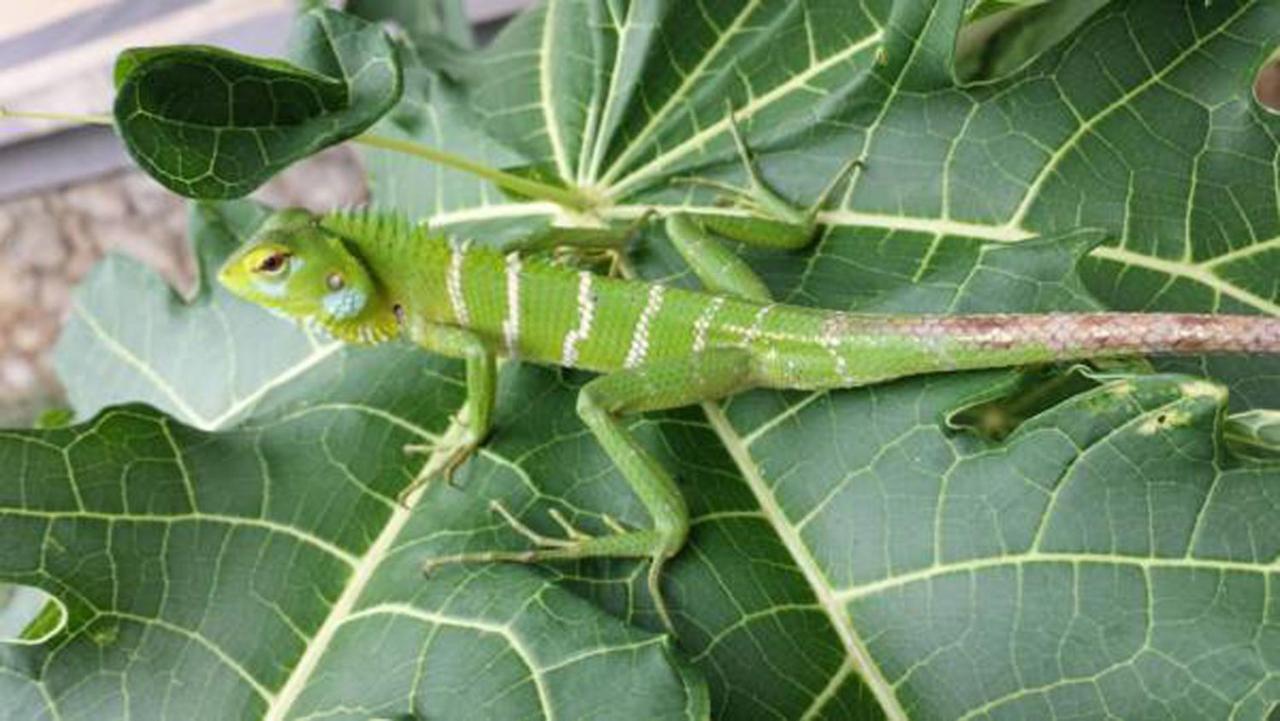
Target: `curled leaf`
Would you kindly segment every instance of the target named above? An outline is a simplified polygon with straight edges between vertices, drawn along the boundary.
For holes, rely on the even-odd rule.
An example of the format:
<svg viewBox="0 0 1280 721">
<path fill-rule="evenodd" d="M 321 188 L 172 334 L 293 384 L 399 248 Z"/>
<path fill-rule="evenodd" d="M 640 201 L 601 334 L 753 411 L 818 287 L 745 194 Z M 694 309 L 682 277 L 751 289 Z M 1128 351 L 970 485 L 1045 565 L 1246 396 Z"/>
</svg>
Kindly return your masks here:
<svg viewBox="0 0 1280 721">
<path fill-rule="evenodd" d="M 307 12 L 298 22 L 291 62 L 248 56 L 212 47 L 192 45 L 129 49 L 119 56 L 115 70 L 117 93 L 113 110 L 117 127 L 130 155 L 148 174 L 173 191 L 191 198 L 226 199 L 245 196 L 292 162 L 365 131 L 398 101 L 401 91 L 401 70 L 394 46 L 379 26 L 328 9 Z"/>
</svg>

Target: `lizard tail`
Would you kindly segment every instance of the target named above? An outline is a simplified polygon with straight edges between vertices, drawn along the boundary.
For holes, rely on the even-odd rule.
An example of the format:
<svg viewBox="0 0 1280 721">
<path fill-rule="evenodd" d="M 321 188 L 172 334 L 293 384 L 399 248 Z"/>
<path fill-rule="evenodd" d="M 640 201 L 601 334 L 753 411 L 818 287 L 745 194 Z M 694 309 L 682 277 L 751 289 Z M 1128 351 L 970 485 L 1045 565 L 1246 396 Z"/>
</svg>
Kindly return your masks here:
<svg viewBox="0 0 1280 721">
<path fill-rule="evenodd" d="M 959 347 L 996 353 L 1024 348 L 1037 348 L 1058 360 L 1137 354 L 1183 355 L 1231 353 L 1280 354 L 1280 318 L 1267 316 L 1160 313 L 1056 313 L 1046 315 L 1014 314 L 923 316 L 906 321 L 914 328 L 899 328 L 927 344 L 933 339 L 948 341 Z"/>
<path fill-rule="evenodd" d="M 834 312 L 824 314 L 817 333 L 806 346 L 789 355 L 762 352 L 759 373 L 763 385 L 794 388 L 849 387 L 923 373 L 1013 366 L 1047 362 L 1136 355 L 1188 355 L 1229 353 L 1280 354 L 1280 318 L 1266 316 L 1153 313 L 1089 313 L 880 316 L 865 314 Z"/>
<path fill-rule="evenodd" d="M 1173 314 L 1169 312 L 1057 312 L 1050 314 L 927 315 L 880 315 L 803 309 L 775 315 L 778 327 L 805 327 L 804 323 L 814 323 L 794 346 L 786 347 L 765 329 L 756 334 L 756 378 L 761 386 L 779 388 L 848 388 L 912 375 L 942 371 L 993 368 L 1046 362 L 1140 355 L 1201 355 L 1205 353 L 1280 353 L 1280 317 L 1256 315 Z"/>
</svg>

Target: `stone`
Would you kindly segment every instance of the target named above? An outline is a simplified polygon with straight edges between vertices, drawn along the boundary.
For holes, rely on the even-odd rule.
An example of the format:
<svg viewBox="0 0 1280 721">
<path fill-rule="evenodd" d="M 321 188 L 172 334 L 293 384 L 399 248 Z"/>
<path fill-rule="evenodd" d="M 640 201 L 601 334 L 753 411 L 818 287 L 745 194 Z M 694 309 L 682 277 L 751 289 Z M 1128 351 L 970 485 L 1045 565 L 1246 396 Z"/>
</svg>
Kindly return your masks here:
<svg viewBox="0 0 1280 721">
<path fill-rule="evenodd" d="M 16 230 L 9 238 L 9 256 L 16 264 L 44 270 L 56 269 L 66 260 L 67 254 L 57 222 L 46 213 L 23 218 Z"/>
<path fill-rule="evenodd" d="M 9 214 L 14 218 L 19 220 L 39 215 L 44 215 L 48 212 L 44 199 L 40 196 L 30 196 L 6 202 L 4 205 L 5 212 Z"/>
<path fill-rule="evenodd" d="M 128 200 L 136 214 L 147 215 L 156 215 L 177 208 L 181 208 L 183 201 L 152 179 L 141 172 L 130 172 L 115 178 L 121 185 Z"/>
<path fill-rule="evenodd" d="M 109 180 L 94 182 L 72 187 L 65 191 L 62 197 L 68 207 L 96 219 L 121 219 L 129 212 L 129 196 L 125 189 L 117 182 Z"/>
<path fill-rule="evenodd" d="M 77 214 L 68 214 L 62 221 L 62 229 L 73 252 L 86 249 L 96 252 L 98 245 L 94 231 L 95 224 L 92 220 Z"/>
<path fill-rule="evenodd" d="M 36 287 L 36 276 L 28 270 L 22 269 L 12 264 L 5 263 L 0 265 L 0 307 L 12 306 L 19 307 L 31 304 L 34 299 Z"/>
<path fill-rule="evenodd" d="M 37 379 L 35 370 L 29 361 L 15 356 L 11 356 L 0 360 L 0 386 L 6 386 L 15 391 L 22 393 L 30 392 L 33 388 Z"/>
<path fill-rule="evenodd" d="M 56 318 L 60 318 L 62 313 L 70 306 L 70 289 L 65 279 L 54 277 L 44 278 L 39 288 L 38 295 L 39 306 Z"/>
<path fill-rule="evenodd" d="M 16 325 L 11 334 L 12 346 L 17 350 L 29 355 L 35 355 L 50 344 L 53 334 L 50 321 L 44 318 L 40 318 Z"/>
</svg>

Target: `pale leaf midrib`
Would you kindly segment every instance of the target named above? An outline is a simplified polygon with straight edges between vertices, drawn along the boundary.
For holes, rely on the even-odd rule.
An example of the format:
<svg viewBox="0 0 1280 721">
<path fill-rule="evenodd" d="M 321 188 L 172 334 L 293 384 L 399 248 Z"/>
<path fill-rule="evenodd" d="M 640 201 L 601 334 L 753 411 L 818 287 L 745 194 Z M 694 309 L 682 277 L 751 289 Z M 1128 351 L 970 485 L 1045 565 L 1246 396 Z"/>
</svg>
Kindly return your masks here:
<svg viewBox="0 0 1280 721">
<path fill-rule="evenodd" d="M 682 79 L 681 83 L 657 111 L 650 114 L 644 127 L 636 134 L 600 178 L 601 183 L 607 185 L 613 182 L 642 145 L 672 110 L 680 105 L 679 101 L 685 99 L 688 89 L 695 83 L 703 78 L 706 66 L 717 57 L 729 41 L 737 35 L 742 24 L 755 10 L 760 0 L 749 0 L 725 29 L 721 31 L 715 43 L 703 53 L 699 61 Z"/>
<path fill-rule="evenodd" d="M 507 641 L 508 645 L 530 672 L 530 676 L 547 721 L 555 721 L 554 709 L 543 675 L 547 669 L 540 668 L 535 659 L 535 654 L 506 626 L 459 618 L 425 610 L 411 605 L 400 603 L 382 603 L 351 614 L 347 620 L 352 621 L 379 615 L 397 615 L 410 617 L 420 621 L 498 635 Z"/>
<path fill-rule="evenodd" d="M 789 522 L 784 511 L 778 505 L 741 438 L 717 403 L 706 402 L 701 405 L 711 425 L 761 506 L 761 510 L 799 568 L 844 647 L 846 658 L 873 694 L 889 721 L 908 721 L 908 716 L 895 695 L 893 688 L 868 652 L 849 615 L 796 530 Z"/>
<path fill-rule="evenodd" d="M 959 573 L 967 573 L 997 568 L 1044 563 L 1079 565 L 1088 564 L 1135 567 L 1145 570 L 1154 568 L 1202 571 L 1247 573 L 1263 575 L 1280 572 L 1280 558 L 1264 563 L 1195 558 L 1191 557 L 1130 556 L 1115 554 L 1098 554 L 1075 552 L 1049 552 L 1037 551 L 952 562 L 945 562 L 845 589 L 835 590 L 835 597 L 845 603 L 875 595 L 911 584 Z"/>
<path fill-rule="evenodd" d="M 263 721 L 282 721 L 302 692 L 336 633 L 348 619 L 356 603 L 397 536 L 411 515 L 408 508 L 398 506 L 393 508 L 386 524 L 354 568 L 341 593 L 315 634 L 309 640 L 303 654 L 291 671 L 285 683 L 271 701 Z"/>
<path fill-rule="evenodd" d="M 353 570 L 341 593 L 314 636 L 310 639 L 303 654 L 276 696 L 272 700 L 263 721 L 282 721 L 303 691 L 338 630 L 351 619 L 357 602 L 378 568 L 391 549 L 392 545 L 411 517 L 413 508 L 427 488 L 423 486 L 406 498 L 404 504 L 395 504 L 384 526 Z M 466 426 L 455 416 L 441 437 L 440 445 L 426 460 L 418 474 L 433 474 L 444 467 L 452 453 L 448 446 L 466 431 Z"/>
<path fill-rule="evenodd" d="M 329 541 L 292 526 L 263 518 L 236 516 L 198 511 L 184 514 L 160 513 L 136 514 L 126 512 L 114 513 L 87 511 L 33 511 L 25 509 L 9 508 L 4 511 L 5 515 L 46 520 L 72 519 L 79 520 L 83 519 L 98 520 L 108 523 L 127 521 L 139 523 L 162 523 L 209 522 L 260 529 L 269 532 L 285 535 L 327 554 L 349 566 L 354 566 L 358 561 L 357 557 Z"/>
<path fill-rule="evenodd" d="M 600 171 L 600 167 L 606 150 L 606 144 L 601 141 L 600 129 L 606 127 L 613 116 L 614 102 L 618 97 L 617 82 L 621 74 L 615 71 L 621 66 L 621 59 L 625 57 L 628 44 L 632 37 L 630 30 L 631 24 L 630 15 L 641 5 L 632 2 L 627 9 L 627 18 L 620 24 L 615 22 L 616 32 L 618 39 L 608 85 L 605 92 L 604 101 L 597 112 L 598 119 L 593 133 L 583 139 L 584 148 L 590 145 L 590 151 L 583 154 L 587 161 L 580 166 L 578 175 L 580 183 L 593 184 Z M 607 9 L 612 14 L 613 7 Z"/>
<path fill-rule="evenodd" d="M 808 88 L 810 79 L 870 48 L 880 41 L 883 32 L 877 31 L 829 56 L 816 65 L 811 66 L 732 111 L 734 120 L 740 122 L 747 120 L 778 99 L 802 88 Z M 729 121 L 727 117 L 707 126 L 680 143 L 669 149 L 602 190 L 611 197 L 623 197 L 632 188 L 683 157 L 687 154 L 703 147 L 710 139 L 728 131 Z"/>
<path fill-rule="evenodd" d="M 104 345 L 109 352 L 134 369 L 149 383 L 172 403 L 177 410 L 184 416 L 186 421 L 200 428 L 207 427 L 208 421 L 186 402 L 185 398 L 174 388 L 144 360 L 139 357 L 106 330 L 84 306 L 77 302 L 72 305 L 72 312 L 84 322 L 96 339 Z"/>
<path fill-rule="evenodd" d="M 357 558 L 346 552 L 337 553 L 335 546 L 304 533 L 286 531 L 273 523 L 237 518 L 227 520 L 249 526 L 262 525 L 270 530 L 281 532 L 325 550 L 351 568 L 351 577 L 314 636 L 309 639 L 304 652 L 278 693 L 272 695 L 255 679 L 249 676 L 246 680 L 269 704 L 265 719 L 269 721 L 281 721 L 303 690 L 337 630 L 347 621 L 357 601 L 411 515 L 411 509 L 425 489 L 420 489 L 402 505 L 393 503 L 387 521 L 376 538 L 363 555 Z M 195 426 L 209 432 L 217 431 L 272 390 L 296 378 L 341 349 L 341 344 L 335 343 L 320 348 L 266 380 L 252 392 L 226 409 L 214 420 L 205 419 L 187 404 L 183 396 L 147 363 L 107 332 L 87 309 L 77 303 L 73 309 L 95 336 L 107 349 L 132 367 L 167 398 Z M 427 459 L 421 472 L 426 473 L 443 465 L 449 453 L 437 451 Z M 441 437 L 446 440 L 463 432 L 466 428 L 454 419 Z M 232 661 L 223 659 L 243 676 L 247 673 Z M 200 514 L 193 514 L 193 518 L 213 518 Z"/>
<path fill-rule="evenodd" d="M 314 349 L 312 353 L 296 362 L 262 383 L 249 394 L 227 406 L 222 413 L 208 422 L 208 427 L 202 430 L 219 430 L 229 422 L 234 420 L 243 412 L 251 408 L 268 393 L 272 390 L 286 384 L 319 364 L 342 349 L 342 344 L 337 341 Z"/>
<path fill-rule="evenodd" d="M 541 45 L 539 56 L 539 91 L 540 103 L 546 123 L 548 138 L 557 170 L 562 178 L 572 177 L 569 167 L 568 156 L 559 133 L 559 125 L 556 110 L 554 106 L 551 67 L 551 51 L 554 45 L 555 28 L 553 20 L 557 7 L 557 0 L 545 0 Z"/>
<path fill-rule="evenodd" d="M 1272 250 L 1280 251 L 1280 235 L 1261 241 L 1257 241 L 1242 247 L 1197 263 L 1200 268 L 1211 268 L 1245 259 L 1257 254 L 1263 253 Z"/>
<path fill-rule="evenodd" d="M 131 367 L 148 383 L 167 399 L 182 416 L 182 420 L 197 429 L 208 432 L 219 430 L 258 401 L 273 389 L 287 383 L 339 351 L 343 345 L 336 342 L 316 348 L 307 356 L 282 369 L 275 375 L 265 380 L 247 395 L 229 404 L 216 417 L 208 418 L 193 408 L 179 391 L 145 359 L 140 357 L 118 339 L 107 331 L 93 314 L 78 302 L 73 305 L 73 313 L 82 320 L 97 340 L 113 355 Z"/>
<path fill-rule="evenodd" d="M 1280 239 L 1271 239 L 1265 242 L 1244 247 L 1225 255 L 1195 263 L 1168 260 L 1112 246 L 1101 246 L 1091 251 L 1090 256 L 1157 271 L 1195 281 L 1231 298 L 1273 315 L 1280 315 L 1280 305 L 1233 284 L 1211 271 L 1219 265 L 1273 249 L 1280 244 Z M 1035 237 L 1034 233 L 1007 226 L 928 218 L 869 213 L 847 210 L 832 210 L 819 214 L 819 223 L 833 227 L 862 227 L 927 233 L 942 238 L 974 239 L 1006 243 L 1018 242 Z M 498 219 L 547 216 L 553 218 L 561 213 L 558 207 L 550 203 L 511 203 L 443 213 L 432 217 L 429 225 L 436 227 Z M 682 212 L 746 217 L 746 211 L 707 206 L 624 204 L 609 207 L 599 214 L 607 219 L 634 220 L 652 212 L 663 214 Z"/>
<path fill-rule="evenodd" d="M 1210 288 L 1216 292 L 1272 315 L 1280 315 L 1280 304 L 1276 303 L 1226 281 L 1208 269 L 1205 263 L 1193 264 L 1165 259 L 1138 253 L 1122 248 L 1110 246 L 1101 246 L 1090 251 L 1091 257 L 1117 262 L 1134 267 L 1143 268 L 1194 281 Z"/>
<path fill-rule="evenodd" d="M 1036 234 L 1000 225 L 849 210 L 830 210 L 818 214 L 818 224 L 834 227 L 863 227 L 899 231 L 921 232 L 941 236 L 953 236 L 1000 242 L 1015 242 L 1032 238 Z M 428 219 L 427 225 L 434 228 L 504 219 L 546 217 L 554 220 L 564 215 L 560 207 L 548 202 L 531 203 L 504 203 L 437 213 Z M 729 217 L 750 217 L 746 210 L 709 205 L 647 204 L 618 204 L 599 210 L 596 214 L 603 220 L 632 221 L 654 213 L 663 216 L 675 213 Z"/>
</svg>

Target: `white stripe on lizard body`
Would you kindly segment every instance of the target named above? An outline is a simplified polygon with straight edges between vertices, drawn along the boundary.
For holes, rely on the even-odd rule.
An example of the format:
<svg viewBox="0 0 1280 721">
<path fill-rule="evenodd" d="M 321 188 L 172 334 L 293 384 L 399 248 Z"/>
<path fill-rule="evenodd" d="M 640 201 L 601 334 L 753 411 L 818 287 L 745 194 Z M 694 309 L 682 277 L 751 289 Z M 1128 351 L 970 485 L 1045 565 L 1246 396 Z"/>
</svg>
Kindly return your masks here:
<svg viewBox="0 0 1280 721">
<path fill-rule="evenodd" d="M 649 287 L 646 303 L 634 328 L 630 346 L 623 365 L 624 368 L 635 368 L 645 361 L 649 349 L 649 343 L 650 327 L 662 306 L 666 286 L 659 284 L 653 284 Z"/>
<path fill-rule="evenodd" d="M 447 290 L 453 315 L 459 325 L 465 327 L 471 324 L 464 293 L 463 266 L 466 256 L 467 242 L 450 241 L 450 260 L 446 278 Z"/>
<path fill-rule="evenodd" d="M 520 321 L 521 258 L 517 252 L 512 252 L 506 255 L 505 272 L 507 306 L 505 319 L 503 323 L 503 336 L 508 358 L 519 358 Z"/>
<path fill-rule="evenodd" d="M 595 313 L 595 305 L 596 301 L 593 289 L 593 282 L 594 274 L 588 271 L 580 271 L 576 303 L 578 321 L 576 327 L 572 328 L 564 337 L 561 359 L 563 365 L 571 367 L 576 366 L 578 359 L 578 345 L 590 337 Z"/>
</svg>

